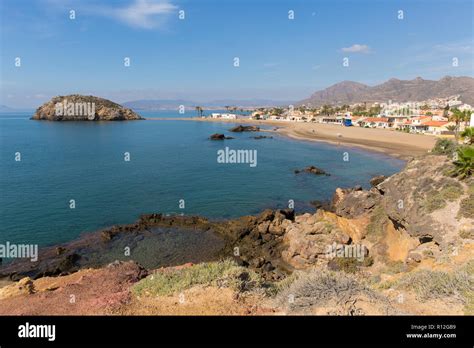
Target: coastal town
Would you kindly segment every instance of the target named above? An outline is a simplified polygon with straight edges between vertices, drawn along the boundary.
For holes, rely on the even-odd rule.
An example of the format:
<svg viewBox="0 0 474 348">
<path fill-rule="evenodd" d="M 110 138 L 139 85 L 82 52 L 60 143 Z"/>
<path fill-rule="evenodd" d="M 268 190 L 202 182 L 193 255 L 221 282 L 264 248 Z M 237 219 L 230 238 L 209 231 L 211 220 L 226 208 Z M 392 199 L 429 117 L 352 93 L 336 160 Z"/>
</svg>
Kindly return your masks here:
<svg viewBox="0 0 474 348">
<path fill-rule="evenodd" d="M 383 103 L 376 102 L 372 103 L 362 102 L 349 105 L 323 105 L 315 108 L 310 105 L 304 105 L 281 107 L 264 107 L 249 109 L 244 112 L 236 107 L 226 107 L 227 113 L 212 113 L 208 116 L 201 116 L 207 118 L 229 120 L 242 120 L 246 119 L 266 121 L 299 122 L 305 122 L 369 128 L 378 128 L 410 133 L 452 137 L 465 130 L 465 128 L 474 126 L 474 107 L 462 101 L 458 95 L 442 98 L 437 98 L 421 101 L 396 102 L 390 101 Z"/>
</svg>

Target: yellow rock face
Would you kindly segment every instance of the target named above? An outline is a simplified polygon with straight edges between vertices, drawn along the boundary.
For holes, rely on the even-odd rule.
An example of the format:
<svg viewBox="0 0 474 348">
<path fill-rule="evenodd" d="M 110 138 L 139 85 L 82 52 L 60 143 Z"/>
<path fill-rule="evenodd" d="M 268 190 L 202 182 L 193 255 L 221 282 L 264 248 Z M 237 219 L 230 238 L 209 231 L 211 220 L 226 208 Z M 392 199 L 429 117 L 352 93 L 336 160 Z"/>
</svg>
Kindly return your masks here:
<svg viewBox="0 0 474 348">
<path fill-rule="evenodd" d="M 414 249 L 420 244 L 417 238 L 410 237 L 405 231 L 401 230 L 396 230 L 391 222 L 387 223 L 386 232 L 384 243 L 385 243 L 387 247 L 386 252 L 389 260 L 394 261 L 405 261 L 408 255 L 409 251 Z"/>
<path fill-rule="evenodd" d="M 318 217 L 334 224 L 345 233 L 350 236 L 353 242 L 356 243 L 360 242 L 365 236 L 366 232 L 366 228 L 369 222 L 369 217 L 365 216 L 355 219 L 350 219 L 338 216 L 334 213 L 321 210 L 318 210 Z"/>
<path fill-rule="evenodd" d="M 0 289 L 0 300 L 8 298 L 25 294 L 30 294 L 34 292 L 34 287 L 33 282 L 29 277 L 25 277 L 16 283 L 6 286 Z"/>
</svg>

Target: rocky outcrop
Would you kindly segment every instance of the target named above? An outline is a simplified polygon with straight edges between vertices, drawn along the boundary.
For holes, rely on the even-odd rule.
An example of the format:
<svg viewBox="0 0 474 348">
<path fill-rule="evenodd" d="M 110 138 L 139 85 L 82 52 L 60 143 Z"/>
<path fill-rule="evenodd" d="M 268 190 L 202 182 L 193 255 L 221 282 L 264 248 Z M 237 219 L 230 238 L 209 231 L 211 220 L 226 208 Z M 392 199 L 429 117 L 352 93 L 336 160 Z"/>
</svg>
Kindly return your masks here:
<svg viewBox="0 0 474 348">
<path fill-rule="evenodd" d="M 462 202 L 467 197 L 474 184 L 468 180 L 461 181 L 448 175 L 452 166 L 450 159 L 444 156 L 427 155 L 410 161 L 404 170 L 388 178 L 377 177 L 371 182 L 373 187 L 369 190 L 343 189 L 337 189 L 332 202 L 332 208 L 336 215 L 347 218 L 353 221 L 364 217 L 368 219 L 366 230 L 367 238 L 373 242 L 376 250 L 383 260 L 420 262 L 426 255 L 430 256 L 439 253 L 442 249 L 446 252 L 453 248 L 459 239 L 459 234 L 473 226 L 474 220 L 464 216 Z M 432 245 L 427 252 L 425 249 L 427 244 Z"/>
<path fill-rule="evenodd" d="M 419 238 L 422 243 L 428 242 L 432 240 L 439 244 L 449 243 L 458 233 L 462 223 L 473 222 L 473 219 L 464 219 L 459 217 L 461 199 L 466 196 L 469 189 L 467 182 L 463 182 L 451 177 L 447 174 L 452 165 L 450 160 L 444 156 L 437 156 L 431 155 L 415 159 L 409 162 L 404 170 L 390 177 L 376 187 L 380 193 L 380 204 L 387 216 L 394 224 L 397 229 L 405 229 L 410 236 Z"/>
<path fill-rule="evenodd" d="M 358 188 L 356 189 L 345 189 L 337 188 L 332 200 L 332 207 L 337 215 L 348 218 L 357 218 L 371 211 L 376 205 L 380 203 L 381 195 L 379 191 L 375 190 L 366 191 Z"/>
<path fill-rule="evenodd" d="M 294 170 L 295 175 L 296 174 L 302 173 L 308 173 L 316 175 L 321 175 L 330 176 L 330 174 L 319 168 L 314 166 L 309 166 L 305 168 L 300 170 L 298 169 Z"/>
<path fill-rule="evenodd" d="M 418 263 L 427 258 L 448 253 L 459 243 L 460 235 L 465 236 L 474 223 L 473 219 L 466 217 L 462 203 L 473 189 L 473 184 L 470 180 L 461 181 L 448 175 L 451 163 L 445 156 L 425 156 L 410 161 L 404 170 L 388 178 L 381 176 L 374 178 L 371 183 L 373 187 L 369 190 L 364 190 L 360 187 L 346 189 L 338 188 L 333 197 L 330 209 L 319 209 L 316 214 L 306 214 L 296 217 L 295 222 L 287 223 L 283 241 L 286 247 L 282 254 L 284 260 L 296 268 L 306 268 L 312 265 L 328 263 L 325 247 L 333 243 L 345 245 L 363 245 L 378 263 L 402 262 L 407 263 Z"/>
<path fill-rule="evenodd" d="M 381 175 L 373 177 L 370 181 L 370 184 L 374 187 L 378 186 L 381 183 L 385 180 L 386 180 L 386 176 L 382 175 Z"/>
<path fill-rule="evenodd" d="M 142 118 L 133 111 L 109 100 L 93 96 L 76 95 L 58 96 L 53 98 L 38 108 L 31 119 L 36 120 L 63 121 L 111 121 L 134 120 L 141 120 Z"/>
<path fill-rule="evenodd" d="M 208 138 L 211 140 L 218 140 L 235 139 L 232 137 L 228 137 L 223 134 L 217 133 L 213 134 Z"/>
<path fill-rule="evenodd" d="M 239 125 L 237 126 L 232 128 L 228 131 L 235 132 L 256 132 L 260 131 L 260 128 L 257 126 L 248 125 L 248 126 Z"/>
</svg>

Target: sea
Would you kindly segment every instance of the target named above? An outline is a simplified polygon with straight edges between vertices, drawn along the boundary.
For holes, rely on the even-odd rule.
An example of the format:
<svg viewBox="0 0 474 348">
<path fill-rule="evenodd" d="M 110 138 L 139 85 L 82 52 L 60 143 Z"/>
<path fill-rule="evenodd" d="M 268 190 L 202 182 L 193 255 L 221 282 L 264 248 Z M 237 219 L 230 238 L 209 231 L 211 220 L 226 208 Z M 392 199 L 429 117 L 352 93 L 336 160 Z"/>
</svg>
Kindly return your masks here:
<svg viewBox="0 0 474 348">
<path fill-rule="evenodd" d="M 375 175 L 390 175 L 400 170 L 406 163 L 402 160 L 357 148 L 314 142 L 294 140 L 268 132 L 253 133 L 230 133 L 233 124 L 175 120 L 171 118 L 196 117 L 196 112 L 153 111 L 139 113 L 144 117 L 160 117 L 172 119 L 111 122 L 54 122 L 29 120 L 33 112 L 13 112 L 0 114 L 0 242 L 37 244 L 41 247 L 70 241 L 86 233 L 93 232 L 112 225 L 132 223 L 143 213 L 199 215 L 218 220 L 258 213 L 268 208 L 286 208 L 293 204 L 297 213 L 314 211 L 311 201 L 329 201 L 337 187 L 370 186 L 369 181 Z M 218 160 L 219 151 L 224 151 L 226 147 L 230 150 L 249 150 L 256 155 L 256 166 L 247 163 L 223 163 Z M 293 172 L 310 165 L 314 165 L 328 172 L 331 176 L 319 176 Z M 235 139 L 212 142 L 208 137 L 214 133 L 223 133 Z M 266 135 L 274 138 L 253 139 L 257 135 Z"/>
</svg>

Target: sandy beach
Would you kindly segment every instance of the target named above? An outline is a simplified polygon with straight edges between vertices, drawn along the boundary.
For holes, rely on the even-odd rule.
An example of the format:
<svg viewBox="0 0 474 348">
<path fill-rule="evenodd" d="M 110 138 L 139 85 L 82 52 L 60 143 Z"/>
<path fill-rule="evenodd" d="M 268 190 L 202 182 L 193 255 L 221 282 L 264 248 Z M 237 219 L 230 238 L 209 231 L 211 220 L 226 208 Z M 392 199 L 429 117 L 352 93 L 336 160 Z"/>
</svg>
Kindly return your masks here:
<svg viewBox="0 0 474 348">
<path fill-rule="evenodd" d="M 438 137 L 427 135 L 402 133 L 394 130 L 361 128 L 362 127 L 346 127 L 338 125 L 314 123 L 305 123 L 274 121 L 246 120 L 228 120 L 204 118 L 195 118 L 147 118 L 147 120 L 174 120 L 208 122 L 214 122 L 238 124 L 251 124 L 275 127 L 273 131 L 283 135 L 294 139 L 325 142 L 340 145 L 347 145 L 359 147 L 369 150 L 385 153 L 392 156 L 404 159 L 408 159 L 423 154 L 432 149 Z"/>
</svg>

